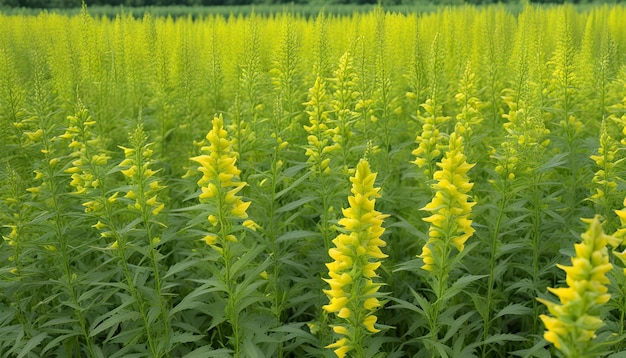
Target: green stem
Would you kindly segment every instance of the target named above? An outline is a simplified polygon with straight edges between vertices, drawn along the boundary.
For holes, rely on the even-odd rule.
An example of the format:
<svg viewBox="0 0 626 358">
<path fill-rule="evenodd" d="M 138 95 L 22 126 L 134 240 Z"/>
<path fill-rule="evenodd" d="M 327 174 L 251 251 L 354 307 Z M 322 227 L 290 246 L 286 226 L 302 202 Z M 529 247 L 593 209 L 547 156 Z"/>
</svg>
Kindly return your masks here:
<svg viewBox="0 0 626 358">
<path fill-rule="evenodd" d="M 154 338 L 151 332 L 151 326 L 148 320 L 147 314 L 144 307 L 143 297 L 139 293 L 134 283 L 130 268 L 128 267 L 126 249 L 126 241 L 124 236 L 117 233 L 117 231 L 112 230 L 118 243 L 118 247 L 117 252 L 124 271 L 125 279 L 127 282 L 129 291 L 134 300 L 142 318 L 146 334 L 148 346 L 152 357 L 158 357 L 160 356 L 154 342 Z"/>
<path fill-rule="evenodd" d="M 539 229 L 541 218 L 540 219 L 539 200 L 539 191 L 537 187 L 540 179 L 536 173 L 536 171 L 533 171 L 532 183 L 533 207 L 534 214 L 533 218 L 532 237 L 533 261 L 533 287 L 538 293 L 539 269 L 539 258 L 540 254 L 539 239 Z M 539 308 L 538 301 L 532 298 L 533 306 L 533 325 L 532 332 L 537 332 L 537 327 L 539 323 Z M 532 294 L 536 297 L 536 293 Z"/>
<path fill-rule="evenodd" d="M 54 231 L 59 244 L 59 248 L 62 258 L 62 270 L 67 279 L 66 283 L 71 302 L 74 307 L 74 311 L 80 327 L 82 335 L 85 340 L 90 356 L 95 357 L 95 353 L 91 339 L 88 333 L 85 318 L 80 307 L 73 280 L 74 273 L 72 269 L 72 265 L 70 258 L 68 236 L 63 234 L 63 226 L 61 213 L 65 211 L 60 206 L 57 182 L 53 179 L 55 173 L 51 166 L 47 164 L 47 183 L 50 189 L 52 204 L 52 210 L 54 210 Z M 44 147 L 46 152 L 50 153 L 52 149 L 47 138 L 44 135 Z M 51 159 L 48 153 L 44 158 L 49 164 Z M 45 123 L 40 123 L 40 128 L 45 128 Z"/>
<path fill-rule="evenodd" d="M 483 342 L 484 342 L 488 339 L 491 322 L 491 315 L 492 299 L 494 288 L 494 274 L 496 261 L 497 247 L 499 235 L 505 208 L 507 204 L 508 186 L 509 180 L 505 176 L 504 181 L 504 185 L 502 193 L 503 196 L 498 209 L 498 214 L 495 225 L 491 242 L 491 248 L 489 269 L 488 288 L 486 299 L 486 308 L 483 329 Z M 484 358 L 486 357 L 487 349 L 487 344 L 483 343 L 482 356 Z"/>
<path fill-rule="evenodd" d="M 147 202 L 146 194 L 144 190 L 145 184 L 144 170 L 143 169 L 144 165 L 142 149 L 140 146 L 135 152 L 138 169 L 138 183 L 137 187 L 138 191 L 138 199 L 141 205 L 141 218 L 144 224 L 148 241 L 150 254 L 149 257 L 154 277 L 155 284 L 155 290 L 158 297 L 160 313 L 163 325 L 164 340 L 169 344 L 169 337 L 170 331 L 168 321 L 168 314 L 164 297 L 162 290 L 162 285 L 158 263 L 156 256 L 155 237 L 153 233 L 153 226 L 150 222 L 151 215 Z M 157 353 L 161 356 L 161 352 Z"/>
</svg>

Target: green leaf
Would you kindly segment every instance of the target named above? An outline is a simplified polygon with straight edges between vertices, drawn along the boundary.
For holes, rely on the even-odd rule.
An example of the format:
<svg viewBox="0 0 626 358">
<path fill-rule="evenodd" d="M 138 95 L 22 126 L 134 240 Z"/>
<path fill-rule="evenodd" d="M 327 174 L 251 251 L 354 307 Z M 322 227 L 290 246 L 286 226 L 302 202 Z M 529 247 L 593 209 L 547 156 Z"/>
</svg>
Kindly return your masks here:
<svg viewBox="0 0 626 358">
<path fill-rule="evenodd" d="M 313 196 L 308 196 L 289 203 L 276 210 L 275 213 L 277 213 L 288 212 L 300 207 L 309 202 L 316 200 L 319 197 Z"/>
<path fill-rule="evenodd" d="M 461 292 L 471 283 L 477 280 L 487 277 L 489 275 L 467 275 L 460 278 L 451 285 L 445 292 L 441 298 L 441 302 L 446 302 L 452 297 L 457 295 Z"/>
<path fill-rule="evenodd" d="M 470 311 L 461 316 L 456 318 L 451 321 L 446 332 L 446 334 L 442 340 L 442 342 L 447 342 L 451 338 L 457 334 L 458 332 L 475 313 L 474 311 Z"/>
<path fill-rule="evenodd" d="M 134 301 L 128 300 L 118 307 L 112 311 L 105 314 L 97 318 L 92 326 L 89 336 L 93 337 L 102 332 L 113 327 L 125 322 L 137 319 L 141 319 L 141 314 L 135 311 L 127 310 L 126 307 L 133 304 Z"/>
<path fill-rule="evenodd" d="M 203 335 L 192 334 L 192 333 L 175 332 L 170 338 L 170 342 L 174 345 L 182 343 L 186 343 L 195 342 L 204 338 L 206 337 Z"/>
<path fill-rule="evenodd" d="M 190 293 L 183 298 L 180 303 L 179 303 L 169 311 L 169 318 L 173 317 L 177 313 L 185 310 L 192 309 L 206 300 L 204 300 L 201 302 L 196 300 L 200 297 L 213 292 L 218 292 L 226 290 L 221 284 L 215 285 L 217 280 L 211 280 L 211 281 L 195 289 Z"/>
<path fill-rule="evenodd" d="M 64 341 L 71 338 L 79 336 L 83 336 L 82 335 L 79 331 L 70 331 L 67 333 L 57 337 L 51 341 L 45 346 L 41 352 L 42 357 L 46 355 L 44 354 L 50 350 L 50 349 L 55 348 L 61 345 L 63 341 Z"/>
<path fill-rule="evenodd" d="M 519 342 L 528 341 L 528 339 L 519 335 L 515 334 L 497 334 L 495 335 L 489 336 L 484 342 L 484 344 L 497 344 L 501 345 L 505 343 L 506 342 Z"/>
<path fill-rule="evenodd" d="M 228 358 L 232 357 L 233 351 L 225 348 L 215 350 L 208 346 L 204 346 L 197 349 L 183 356 L 183 358 L 205 358 L 209 357 L 214 358 Z"/>
<path fill-rule="evenodd" d="M 275 243 L 278 244 L 287 241 L 296 240 L 306 238 L 316 237 L 320 235 L 318 232 L 311 231 L 305 230 L 293 230 L 295 231 L 290 231 L 282 235 L 276 239 Z"/>
<path fill-rule="evenodd" d="M 178 273 L 198 264 L 200 261 L 196 259 L 192 259 L 190 260 L 185 260 L 181 262 L 179 262 L 171 266 L 170 266 L 168 270 L 162 278 L 164 280 Z"/>
<path fill-rule="evenodd" d="M 303 174 L 286 188 L 277 193 L 274 197 L 274 200 L 278 200 L 278 199 L 292 190 L 309 177 L 312 173 L 311 171 L 308 171 Z M 285 175 L 287 175 L 287 172 L 285 172 Z M 290 168 L 290 169 L 294 169 L 295 167 L 294 168 Z M 298 168 L 299 172 L 300 168 Z M 294 175 L 296 174 L 294 171 Z"/>
<path fill-rule="evenodd" d="M 35 336 L 28 340 L 28 341 L 25 345 L 20 347 L 19 353 L 16 358 L 22 358 L 26 356 L 28 354 L 41 343 L 44 339 L 48 337 L 48 333 L 43 332 Z"/>
<path fill-rule="evenodd" d="M 510 304 L 504 308 L 497 313 L 493 318 L 494 319 L 507 315 L 517 315 L 522 316 L 527 315 L 531 315 L 533 310 L 520 304 Z"/>
</svg>

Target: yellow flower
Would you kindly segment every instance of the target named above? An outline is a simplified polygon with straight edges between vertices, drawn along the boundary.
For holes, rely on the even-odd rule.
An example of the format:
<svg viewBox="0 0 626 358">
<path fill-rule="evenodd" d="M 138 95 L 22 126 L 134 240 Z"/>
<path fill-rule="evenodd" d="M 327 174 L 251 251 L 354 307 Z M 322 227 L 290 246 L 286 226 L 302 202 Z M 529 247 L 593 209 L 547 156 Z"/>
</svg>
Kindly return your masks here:
<svg viewBox="0 0 626 358">
<path fill-rule="evenodd" d="M 449 144 L 449 149 L 444 158 L 437 165 L 441 169 L 434 173 L 433 178 L 438 181 L 432 186 L 436 191 L 432 200 L 422 210 L 428 211 L 433 214 L 423 219 L 430 224 L 429 233 L 429 239 L 419 256 L 424 262 L 423 269 L 429 271 L 438 271 L 449 257 L 440 257 L 445 253 L 449 254 L 448 247 L 454 247 L 460 252 L 464 250 L 465 243 L 475 231 L 471 226 L 472 222 L 469 218 L 474 202 L 469 202 L 470 197 L 467 193 L 471 190 L 473 185 L 469 180 L 468 172 L 474 165 L 466 162 L 466 158 L 463 152 L 463 137 L 459 135 L 458 130 L 450 135 Z M 457 129 L 461 126 L 457 125 Z"/>
<path fill-rule="evenodd" d="M 164 209 L 165 205 L 164 203 L 160 203 L 157 207 L 152 210 L 152 212 L 151 212 L 153 216 L 156 216 Z"/>
<path fill-rule="evenodd" d="M 543 338 L 554 344 L 556 348 L 565 352 L 570 351 L 580 352 L 581 356 L 585 356 L 593 351 L 593 339 L 595 335 L 595 331 L 603 326 L 603 320 L 591 313 L 598 312 L 598 306 L 607 302 L 610 298 L 607 287 L 610 282 L 606 275 L 613 267 L 609 261 L 607 245 L 613 238 L 603 232 L 599 215 L 592 219 L 582 220 L 589 224 L 588 230 L 581 235 L 582 242 L 575 245 L 576 256 L 571 259 L 572 266 L 557 265 L 566 272 L 566 282 L 569 287 L 559 288 L 548 288 L 548 290 L 559 298 L 560 304 L 539 298 L 537 300 L 546 305 L 552 316 L 543 315 L 539 316 L 546 328 Z"/>
<path fill-rule="evenodd" d="M 344 358 L 349 351 L 353 348 L 350 346 L 347 338 L 342 338 L 336 342 L 325 347 L 325 348 L 329 348 L 333 349 L 334 347 L 334 352 L 337 356 L 339 358 Z"/>
<path fill-rule="evenodd" d="M 329 256 L 334 260 L 327 264 L 329 278 L 325 280 L 331 288 L 322 291 L 329 297 L 329 304 L 322 307 L 325 311 L 336 314 L 338 318 L 345 320 L 345 325 L 335 326 L 334 331 L 339 334 L 346 336 L 328 348 L 337 348 L 335 354 L 344 354 L 349 351 L 347 343 L 351 345 L 360 345 L 364 342 L 352 342 L 353 337 L 361 337 L 368 333 L 375 333 L 380 331 L 374 327 L 377 318 L 371 313 L 382 305 L 375 296 L 381 284 L 373 283 L 372 278 L 377 277 L 376 271 L 381 264 L 377 259 L 388 257 L 379 249 L 387 244 L 380 238 L 384 231 L 382 224 L 386 216 L 375 210 L 375 199 L 380 197 L 379 188 L 373 187 L 377 175 L 371 172 L 368 162 L 363 159 L 358 163 L 354 176 L 350 178 L 352 185 L 351 191 L 352 195 L 348 199 L 350 206 L 342 210 L 344 217 L 339 220 L 339 225 L 343 226 L 344 233 L 339 234 L 333 241 L 334 247 L 329 250 Z M 348 335 L 347 332 L 360 330 L 363 334 Z M 361 322 L 356 322 L 354 317 L 360 317 Z"/>
<path fill-rule="evenodd" d="M 245 220 L 242 225 L 247 228 L 253 231 L 255 231 L 261 227 L 252 220 Z"/>
<path fill-rule="evenodd" d="M 232 149 L 234 141 L 228 139 L 228 134 L 224 127 L 223 117 L 219 116 L 212 120 L 213 128 L 205 137 L 209 144 L 201 147 L 202 155 L 190 158 L 191 160 L 200 164 L 197 170 L 203 174 L 198 183 L 201 189 L 200 202 L 213 204 L 217 210 L 214 214 L 208 215 L 208 220 L 212 226 L 220 229 L 226 224 L 228 219 L 246 219 L 248 216 L 246 212 L 251 203 L 243 201 L 241 196 L 236 195 L 248 184 L 239 180 L 240 170 L 236 167 L 237 153 Z M 223 234 L 221 245 L 227 242 L 237 242 L 236 237 L 231 233 Z M 253 221 L 245 221 L 244 226 L 255 229 Z M 217 237 L 212 244 L 217 243 Z"/>
<path fill-rule="evenodd" d="M 91 226 L 97 229 L 97 230 L 101 230 L 107 227 L 105 224 L 103 224 L 99 219 L 98 222 L 95 224 Z"/>
<path fill-rule="evenodd" d="M 214 245 L 217 241 L 217 236 L 212 234 L 208 234 L 210 235 L 206 235 L 203 239 L 204 240 L 206 244 L 210 245 Z"/>
</svg>

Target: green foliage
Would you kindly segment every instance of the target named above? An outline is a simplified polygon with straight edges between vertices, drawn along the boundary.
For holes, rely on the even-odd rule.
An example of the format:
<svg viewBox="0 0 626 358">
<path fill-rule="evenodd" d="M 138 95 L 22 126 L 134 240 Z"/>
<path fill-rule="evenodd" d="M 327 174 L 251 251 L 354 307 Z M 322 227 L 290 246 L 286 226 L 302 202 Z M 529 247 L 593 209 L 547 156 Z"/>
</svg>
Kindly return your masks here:
<svg viewBox="0 0 626 358">
<path fill-rule="evenodd" d="M 539 316 L 548 312 L 535 298 L 548 299 L 547 287 L 564 287 L 565 273 L 557 267 L 576 255 L 573 244 L 585 229 L 580 219 L 603 215 L 606 234 L 616 233 L 608 255 L 615 268 L 608 273 L 610 300 L 593 312 L 603 323 L 597 331 L 598 352 L 617 355 L 625 348 L 626 286 L 623 263 L 626 121 L 626 8 L 620 5 L 597 7 L 453 7 L 418 13 L 413 9 L 341 8 L 349 17 L 296 6 L 280 11 L 260 7 L 248 15 L 234 15 L 231 7 L 184 17 L 144 15 L 145 7 L 107 17 L 86 8 L 74 14 L 0 15 L 0 236 L 0 355 L 14 357 L 67 356 L 108 357 L 140 356 L 163 357 L 331 357 L 334 353 L 326 347 L 352 331 L 331 329 L 338 319 L 324 310 L 332 241 L 349 226 L 345 208 L 354 206 L 350 179 L 359 160 L 365 157 L 375 175 L 376 210 L 388 215 L 382 222 L 385 260 L 367 275 L 381 291 L 354 300 L 376 317 L 361 321 L 372 334 L 356 352 L 365 357 L 548 357 L 557 352 L 543 337 L 545 329 Z M 447 180 L 451 158 L 466 164 Z M 441 265 L 442 270 L 424 271 L 424 265 Z M 364 332 L 355 320 L 353 332 Z M 172 16 L 184 11 L 170 8 Z"/>
</svg>

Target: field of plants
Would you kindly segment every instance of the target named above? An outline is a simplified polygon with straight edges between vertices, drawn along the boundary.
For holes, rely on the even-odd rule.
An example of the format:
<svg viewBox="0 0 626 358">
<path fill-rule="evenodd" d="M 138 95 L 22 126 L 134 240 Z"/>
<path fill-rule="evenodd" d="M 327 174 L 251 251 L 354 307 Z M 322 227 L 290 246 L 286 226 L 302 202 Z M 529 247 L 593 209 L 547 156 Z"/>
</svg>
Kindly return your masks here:
<svg viewBox="0 0 626 358">
<path fill-rule="evenodd" d="M 80 15 L 0 15 L 0 234 L 0 356 L 7 357 L 625 357 L 626 293 L 626 193 L 626 6 L 604 6 L 582 11 L 570 6 L 528 7 L 516 15 L 501 7 L 476 8 L 467 6 L 420 14 L 396 14 L 379 9 L 363 14 L 306 17 L 293 13 L 174 18 L 143 16 L 92 17 L 85 8 Z"/>
</svg>

